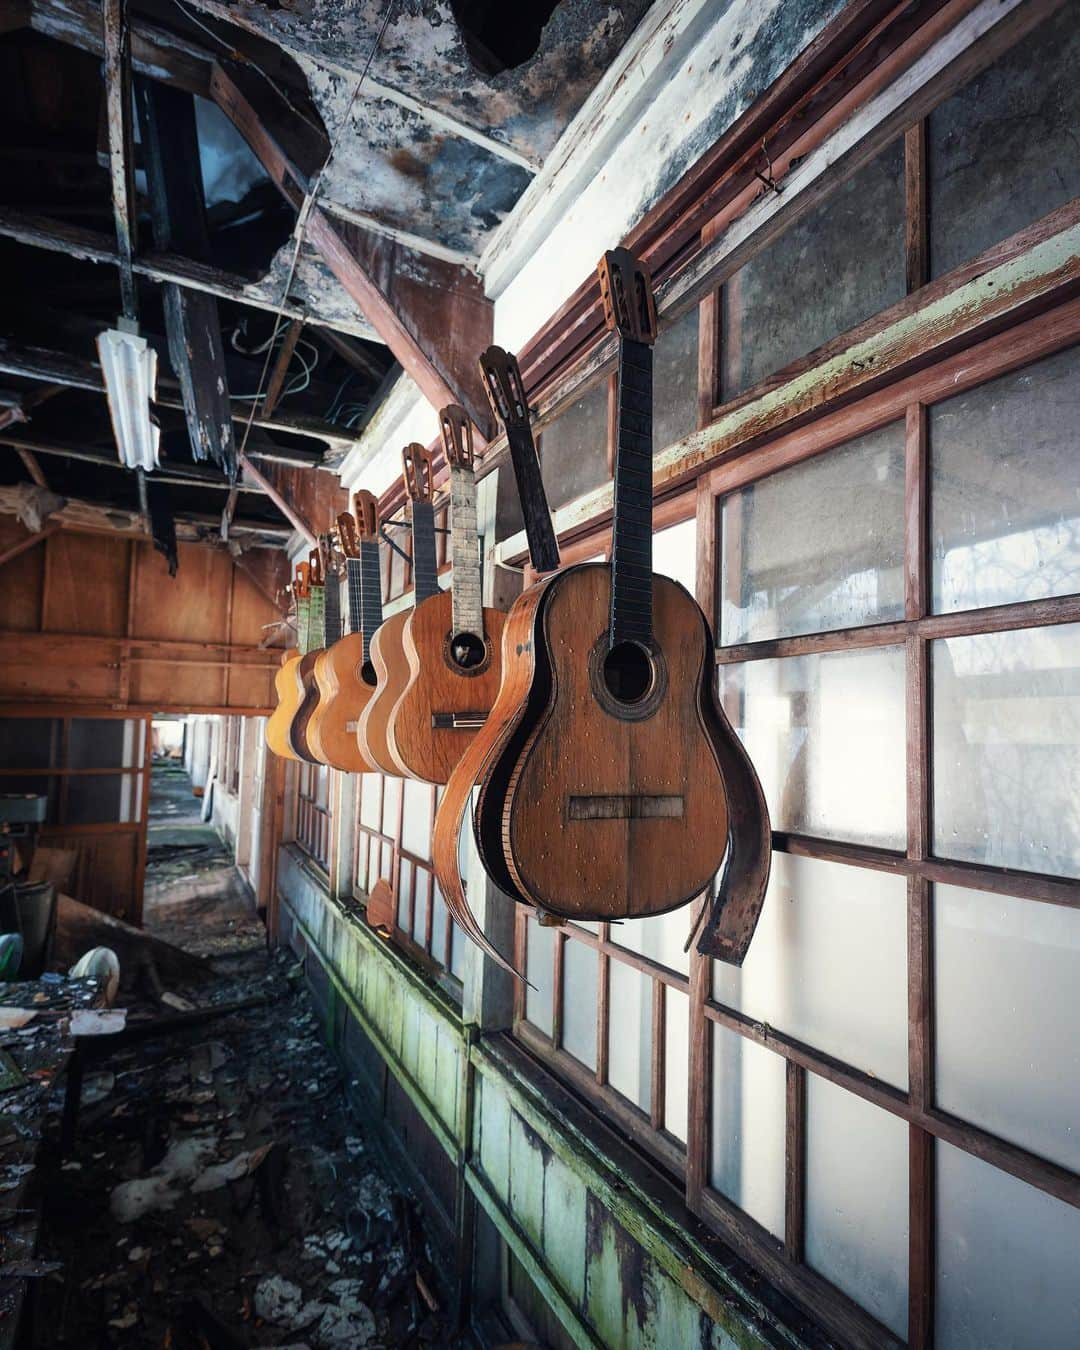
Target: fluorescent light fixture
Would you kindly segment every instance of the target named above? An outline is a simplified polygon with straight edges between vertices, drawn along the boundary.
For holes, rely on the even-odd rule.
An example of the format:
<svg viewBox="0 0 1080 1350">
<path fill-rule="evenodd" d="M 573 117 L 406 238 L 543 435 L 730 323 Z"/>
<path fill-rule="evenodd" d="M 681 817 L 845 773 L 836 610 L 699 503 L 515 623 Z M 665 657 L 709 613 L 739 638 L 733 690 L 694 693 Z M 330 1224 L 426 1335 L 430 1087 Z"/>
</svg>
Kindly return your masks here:
<svg viewBox="0 0 1080 1350">
<path fill-rule="evenodd" d="M 138 333 L 137 324 L 120 317 L 117 329 L 106 330 L 97 339 L 97 349 L 104 376 L 107 398 L 120 460 L 128 468 L 149 471 L 159 467 L 159 448 L 160 430 L 151 416 L 150 405 L 156 394 L 157 354 Z"/>
</svg>

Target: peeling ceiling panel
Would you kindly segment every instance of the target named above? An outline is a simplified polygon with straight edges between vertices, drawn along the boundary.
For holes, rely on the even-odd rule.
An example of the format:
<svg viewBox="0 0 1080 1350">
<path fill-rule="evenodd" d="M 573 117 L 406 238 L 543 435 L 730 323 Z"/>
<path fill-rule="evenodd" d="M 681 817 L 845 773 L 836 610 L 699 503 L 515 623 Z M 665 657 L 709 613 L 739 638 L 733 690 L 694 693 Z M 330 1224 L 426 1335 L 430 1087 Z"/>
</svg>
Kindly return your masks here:
<svg viewBox="0 0 1080 1350">
<path fill-rule="evenodd" d="M 288 290 L 288 299 L 323 323 L 370 341 L 381 342 L 380 338 L 354 301 L 311 247 L 304 245 Z M 275 254 L 268 271 L 260 280 L 245 287 L 242 298 L 256 299 L 276 305 L 281 304 L 295 245 L 291 239 Z"/>
<path fill-rule="evenodd" d="M 356 134 L 342 137 L 322 183 L 326 198 L 332 203 L 373 218 L 388 226 L 477 257 L 487 236 L 510 211 L 531 180 L 531 173 L 469 140 L 437 130 L 418 113 L 385 99 L 362 97 L 355 103 L 351 120 Z"/>
</svg>

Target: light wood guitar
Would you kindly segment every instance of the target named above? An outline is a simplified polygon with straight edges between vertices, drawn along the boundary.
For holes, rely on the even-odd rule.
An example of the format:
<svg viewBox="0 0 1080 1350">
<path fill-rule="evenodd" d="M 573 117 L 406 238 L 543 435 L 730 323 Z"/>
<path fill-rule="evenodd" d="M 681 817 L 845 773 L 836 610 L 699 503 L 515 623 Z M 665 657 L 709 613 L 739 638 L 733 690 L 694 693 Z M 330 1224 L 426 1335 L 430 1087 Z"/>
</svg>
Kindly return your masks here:
<svg viewBox="0 0 1080 1350">
<path fill-rule="evenodd" d="M 407 609 L 398 612 L 383 621 L 370 645 L 370 657 L 377 677 L 376 690 L 360 717 L 356 739 L 361 755 L 382 772 L 403 777 L 407 772 L 396 757 L 389 739 L 389 727 L 392 714 L 412 675 L 404 646 L 404 630 L 411 612 Z M 410 501 L 412 520 L 412 557 L 415 605 L 435 595 L 438 589 L 433 502 L 433 472 L 430 452 L 422 445 L 413 442 L 403 450 L 405 488 Z"/>
<path fill-rule="evenodd" d="M 395 759 L 410 777 L 438 785 L 446 782 L 461 755 L 487 717 L 501 683 L 501 636 L 506 615 L 482 604 L 472 428 L 464 411 L 455 404 L 441 410 L 440 417 L 450 477 L 453 578 L 451 592 L 440 591 L 415 606 L 404 629 L 403 642 L 411 676 L 391 715 L 387 736 Z"/>
<path fill-rule="evenodd" d="M 298 758 L 310 763 L 321 763 L 308 745 L 306 734 L 308 721 L 318 695 L 314 679 L 314 666 L 324 638 L 326 588 L 320 550 L 316 549 L 309 556 L 310 584 L 308 630 L 308 646 L 293 671 L 296 688 L 296 710 L 289 725 L 288 738 L 294 753 Z"/>
<path fill-rule="evenodd" d="M 372 492 L 362 490 L 355 495 L 353 513 L 342 513 L 337 519 L 339 537 L 346 566 L 350 631 L 320 655 L 314 669 L 321 697 L 308 725 L 308 742 L 319 758 L 330 766 L 348 773 L 372 772 L 375 766 L 360 753 L 357 737 L 360 716 L 375 691 L 377 677 L 370 656 L 370 645 L 382 621 L 381 582 L 378 537 L 378 504 Z"/>
<path fill-rule="evenodd" d="M 275 674 L 276 707 L 268 719 L 265 731 L 267 747 L 279 757 L 294 760 L 298 758 L 292 748 L 289 738 L 289 730 L 298 705 L 295 671 L 308 640 L 309 598 L 309 563 L 303 562 L 296 566 L 296 577 L 292 584 L 296 621 L 298 645 L 285 651 L 279 671 Z"/>
<path fill-rule="evenodd" d="M 433 856 L 436 874 L 450 910 L 487 952 L 501 961 L 467 911 L 456 859 L 457 835 L 474 782 L 482 783 L 473 825 L 483 863 L 497 885 L 553 921 L 626 920 L 660 914 L 709 895 L 698 950 L 740 965 L 753 935 L 768 881 L 771 841 L 767 811 L 755 771 L 717 702 L 713 640 L 704 614 L 681 584 L 652 572 L 652 344 L 655 339 L 655 310 L 648 276 L 631 254 L 620 249 L 606 255 L 600 267 L 607 322 L 620 336 L 612 562 L 583 564 L 551 575 L 519 597 L 508 618 L 504 639 L 505 680 L 492 714 L 447 786 L 436 823 Z"/>
</svg>

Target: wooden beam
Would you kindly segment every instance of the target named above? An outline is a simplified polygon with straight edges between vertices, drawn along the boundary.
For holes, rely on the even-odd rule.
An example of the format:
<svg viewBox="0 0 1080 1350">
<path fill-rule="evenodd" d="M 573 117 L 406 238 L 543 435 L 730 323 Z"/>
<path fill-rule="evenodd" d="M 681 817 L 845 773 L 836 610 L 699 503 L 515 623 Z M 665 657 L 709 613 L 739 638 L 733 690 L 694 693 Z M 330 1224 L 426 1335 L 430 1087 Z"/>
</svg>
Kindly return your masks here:
<svg viewBox="0 0 1080 1350">
<path fill-rule="evenodd" d="M 20 556 L 27 551 L 46 540 L 62 528 L 58 523 L 50 523 L 40 530 L 6 549 L 0 555 L 0 567 Z"/>
<path fill-rule="evenodd" d="M 193 95 L 152 81 L 140 80 L 137 93 L 155 240 L 161 247 L 177 247 L 186 254 L 205 261 L 210 253 Z M 236 477 L 237 465 L 223 347 L 216 298 L 165 283 L 163 298 L 171 365 L 179 379 L 193 456 L 197 461 L 210 460 L 221 465 L 230 480 Z"/>
<path fill-rule="evenodd" d="M 17 452 L 32 481 L 38 486 L 48 490 L 48 481 L 36 457 L 34 451 L 21 446 L 17 448 Z"/>
<path fill-rule="evenodd" d="M 309 311 L 288 300 L 282 307 L 259 291 L 257 283 L 204 262 L 155 248 L 133 259 L 133 271 L 158 283 L 172 282 L 186 289 L 201 291 L 257 309 L 303 320 L 306 324 L 318 326 L 323 334 L 330 331 L 329 323 L 350 337 L 379 342 L 378 335 L 357 316 L 356 325 L 342 325 L 338 319 L 328 320 L 315 311 Z M 0 235 L 29 246 L 62 253 L 90 262 L 119 266 L 119 254 L 114 240 L 97 231 L 0 206 Z"/>
<path fill-rule="evenodd" d="M 220 531 L 220 536 L 223 542 L 228 541 L 238 496 L 239 486 L 234 484 L 231 488 L 223 510 Z"/>
<path fill-rule="evenodd" d="M 102 0 L 102 17 L 109 167 L 115 227 L 118 247 L 121 294 L 124 317 L 133 322 L 137 317 L 137 300 L 132 262 L 136 244 L 137 217 L 134 210 L 133 141 L 131 118 L 131 81 L 130 34 L 126 0 Z"/>
<path fill-rule="evenodd" d="M 377 384 L 382 381 L 387 369 L 374 359 L 359 345 L 355 339 L 327 328 L 322 328 L 318 335 L 329 346 L 348 364 L 356 370 L 372 379 Z"/>
<path fill-rule="evenodd" d="M 262 401 L 262 416 L 271 417 L 281 395 L 284 384 L 302 327 L 301 321 L 293 320 L 288 327 L 272 368 Z"/>
<path fill-rule="evenodd" d="M 63 457 L 126 473 L 130 472 L 122 463 L 114 452 L 86 448 L 81 445 L 53 441 L 45 442 L 8 433 L 0 428 L 0 443 L 16 449 L 22 457 L 25 453 L 35 458 L 39 455 Z M 199 465 L 177 465 L 165 460 L 160 471 L 153 471 L 153 481 L 225 491 L 262 492 L 256 485 L 240 483 L 231 486 L 219 471 Z"/>
<path fill-rule="evenodd" d="M 317 537 L 311 528 L 263 474 L 251 462 L 246 456 L 241 456 L 240 464 L 245 474 L 260 486 L 282 513 L 305 538 L 312 548 L 317 544 Z"/>
</svg>

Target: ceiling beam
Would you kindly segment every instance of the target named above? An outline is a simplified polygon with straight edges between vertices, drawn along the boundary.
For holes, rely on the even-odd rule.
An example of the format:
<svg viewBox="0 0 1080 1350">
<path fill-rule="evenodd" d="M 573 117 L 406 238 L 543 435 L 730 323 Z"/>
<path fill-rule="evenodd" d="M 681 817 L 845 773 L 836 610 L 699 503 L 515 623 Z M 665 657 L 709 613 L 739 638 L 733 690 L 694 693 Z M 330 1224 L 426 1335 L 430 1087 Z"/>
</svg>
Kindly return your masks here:
<svg viewBox="0 0 1080 1350">
<path fill-rule="evenodd" d="M 283 307 L 255 290 L 258 284 L 210 264 L 168 252 L 155 250 L 136 257 L 132 262 L 135 273 L 158 283 L 172 282 L 184 288 L 200 291 L 263 311 L 279 313 L 290 319 L 297 318 L 326 332 L 331 331 L 370 341 L 381 341 L 374 329 L 358 314 L 356 324 L 342 325 L 339 320 L 329 320 L 288 300 Z M 118 266 L 120 261 L 118 250 L 112 239 L 97 231 L 0 206 L 0 235 L 25 245 L 63 253 L 89 262 Z"/>
<path fill-rule="evenodd" d="M 435 409 L 454 402 L 463 406 L 485 439 L 492 433 L 492 419 L 477 364 L 478 355 L 492 340 L 493 308 L 475 274 L 465 267 L 426 255 L 349 221 L 336 219 L 308 201 L 308 195 L 327 156 L 327 142 L 296 119 L 285 116 L 278 103 L 268 97 L 265 85 L 238 67 L 217 63 L 211 79 L 211 97 L 228 116 L 291 205 L 307 215 L 306 236 Z"/>
<path fill-rule="evenodd" d="M 133 206 L 134 202 L 131 61 L 127 0 L 102 0 L 102 19 L 109 170 L 115 227 L 118 249 L 121 295 L 124 317 L 132 322 L 137 319 L 136 287 L 132 261 L 136 245 L 137 217 Z"/>
<path fill-rule="evenodd" d="M 290 364 L 292 360 L 303 324 L 298 320 L 293 320 L 287 328 L 280 348 L 275 358 L 261 403 L 261 411 L 264 416 L 271 416 L 281 395 Z M 275 324 L 274 334 L 276 338 L 278 328 Z"/>
<path fill-rule="evenodd" d="M 16 435 L 0 430 L 0 445 L 6 445 L 32 457 L 39 455 L 61 457 L 123 472 L 130 472 L 115 453 L 57 441 L 44 441 Z M 233 490 L 262 494 L 262 488 L 253 483 L 239 482 L 233 486 L 216 470 L 199 465 L 181 465 L 164 460 L 160 470 L 153 471 L 151 480 L 190 487 L 224 491 Z"/>
<path fill-rule="evenodd" d="M 45 526 L 40 530 L 10 546 L 0 554 L 0 567 L 20 556 L 20 555 L 46 540 L 61 529 L 61 525 L 53 523 Z"/>
<path fill-rule="evenodd" d="M 241 456 L 241 465 L 246 475 L 261 487 L 296 530 L 304 536 L 311 547 L 317 545 L 317 538 L 310 526 L 297 512 L 293 506 L 283 497 L 269 480 L 246 457 Z"/>
<path fill-rule="evenodd" d="M 104 393 L 104 383 L 100 367 L 96 363 L 68 354 L 30 346 L 20 347 L 0 337 L 0 372 L 53 384 L 100 393 Z M 355 445 L 355 437 L 345 429 L 311 415 L 275 412 L 269 419 L 256 414 L 251 425 L 263 429 L 324 440 L 331 452 L 340 452 Z M 184 409 L 174 381 L 159 380 L 157 404 L 165 408 Z M 248 404 L 233 400 L 231 407 L 232 421 L 246 423 L 250 409 Z M 279 456 L 267 447 L 252 448 L 251 454 L 286 462 L 290 452 L 283 447 Z M 311 462 L 303 461 L 305 467 Z"/>
</svg>

